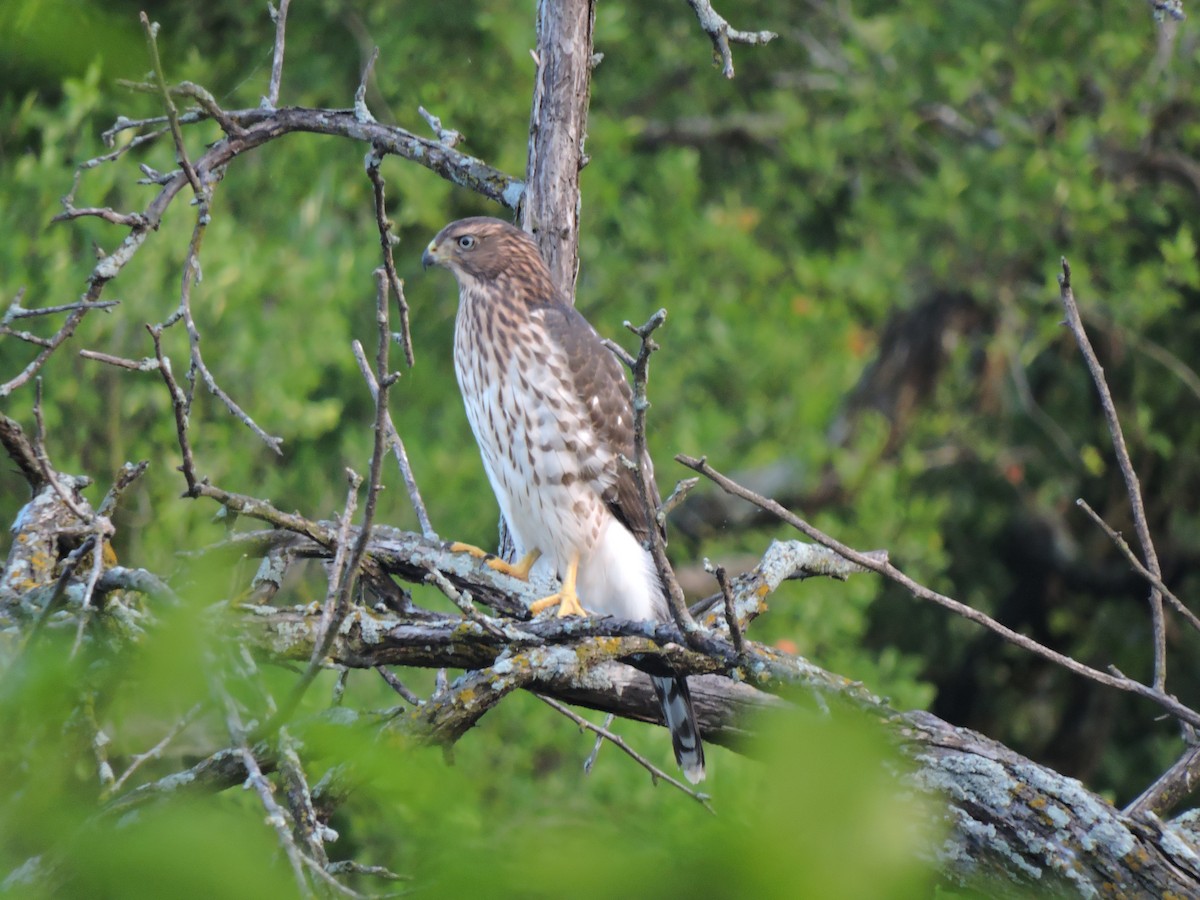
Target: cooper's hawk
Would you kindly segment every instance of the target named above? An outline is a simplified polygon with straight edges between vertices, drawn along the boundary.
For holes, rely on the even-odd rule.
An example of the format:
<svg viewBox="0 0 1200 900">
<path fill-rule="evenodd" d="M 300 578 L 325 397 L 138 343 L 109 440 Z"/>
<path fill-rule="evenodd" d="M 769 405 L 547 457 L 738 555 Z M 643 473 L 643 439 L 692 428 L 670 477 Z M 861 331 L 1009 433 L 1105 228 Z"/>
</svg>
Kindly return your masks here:
<svg viewBox="0 0 1200 900">
<path fill-rule="evenodd" d="M 440 265 L 453 272 L 461 289 L 454 341 L 455 371 L 489 480 L 522 558 L 515 566 L 493 558 L 487 564 L 525 579 L 538 558 L 545 557 L 562 582 L 561 591 L 534 604 L 534 612 L 559 604 L 559 615 L 586 614 L 580 603 L 596 613 L 637 620 L 667 621 L 670 613 L 652 557 L 643 544 L 655 525 L 639 495 L 634 475 L 620 458 L 635 458 L 631 389 L 618 362 L 592 327 L 555 286 L 531 236 L 499 219 L 479 217 L 455 221 L 440 231 L 422 255 L 423 266 Z M 652 677 L 679 764 L 693 784 L 704 777 L 704 755 L 685 678 L 670 675 L 660 666 Z M 645 477 L 653 484 L 652 466 L 648 456 L 640 461 Z"/>
</svg>

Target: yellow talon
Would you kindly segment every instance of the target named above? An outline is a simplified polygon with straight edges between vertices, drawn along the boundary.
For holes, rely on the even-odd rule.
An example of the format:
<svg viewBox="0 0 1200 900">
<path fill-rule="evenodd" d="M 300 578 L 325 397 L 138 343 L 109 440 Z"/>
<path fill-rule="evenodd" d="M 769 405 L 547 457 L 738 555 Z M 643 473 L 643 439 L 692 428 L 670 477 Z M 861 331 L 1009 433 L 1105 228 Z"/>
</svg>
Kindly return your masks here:
<svg viewBox="0 0 1200 900">
<path fill-rule="evenodd" d="M 451 553 L 466 553 L 476 558 L 485 560 L 487 565 L 494 570 L 522 580 L 528 580 L 528 576 L 534 564 L 541 555 L 540 551 L 535 550 L 528 553 L 517 564 L 511 564 L 476 546 L 460 542 L 452 542 L 448 548 Z"/>
<path fill-rule="evenodd" d="M 577 555 L 570 563 L 563 581 L 562 588 L 559 592 L 538 600 L 531 604 L 530 611 L 535 615 L 554 605 L 559 605 L 557 616 L 560 618 L 573 615 L 580 616 L 588 615 L 580 603 L 575 588 L 578 563 Z"/>
</svg>

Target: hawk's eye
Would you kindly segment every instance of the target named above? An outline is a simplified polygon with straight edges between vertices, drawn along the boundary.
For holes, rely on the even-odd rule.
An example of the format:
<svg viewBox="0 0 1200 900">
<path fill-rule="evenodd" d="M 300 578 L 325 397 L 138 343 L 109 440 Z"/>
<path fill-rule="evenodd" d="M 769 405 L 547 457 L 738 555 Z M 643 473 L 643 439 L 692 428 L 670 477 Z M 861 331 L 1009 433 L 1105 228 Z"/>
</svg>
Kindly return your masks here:
<svg viewBox="0 0 1200 900">
<path fill-rule="evenodd" d="M 458 245 L 461 249 L 468 250 L 473 249 L 476 243 L 475 237 L 471 235 L 464 235 L 459 237 L 457 241 Z"/>
</svg>

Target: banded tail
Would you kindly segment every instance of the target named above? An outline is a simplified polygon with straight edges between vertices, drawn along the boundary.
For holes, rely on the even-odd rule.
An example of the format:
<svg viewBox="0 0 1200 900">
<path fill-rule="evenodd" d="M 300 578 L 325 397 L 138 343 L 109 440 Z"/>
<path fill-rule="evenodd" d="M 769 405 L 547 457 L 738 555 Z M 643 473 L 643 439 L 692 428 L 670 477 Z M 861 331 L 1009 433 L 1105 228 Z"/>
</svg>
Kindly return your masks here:
<svg viewBox="0 0 1200 900">
<path fill-rule="evenodd" d="M 699 733 L 692 701 L 685 677 L 677 676 L 666 677 L 654 675 L 650 678 L 659 700 L 666 726 L 670 733 L 675 758 L 689 782 L 696 784 L 705 778 L 705 764 L 703 747 Z"/>
</svg>

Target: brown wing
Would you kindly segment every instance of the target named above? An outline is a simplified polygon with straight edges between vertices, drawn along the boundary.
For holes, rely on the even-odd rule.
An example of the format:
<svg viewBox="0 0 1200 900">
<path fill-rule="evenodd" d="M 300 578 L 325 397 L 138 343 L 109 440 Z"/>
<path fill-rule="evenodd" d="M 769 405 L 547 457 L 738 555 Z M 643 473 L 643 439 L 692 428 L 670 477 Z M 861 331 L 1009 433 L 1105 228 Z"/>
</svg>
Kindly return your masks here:
<svg viewBox="0 0 1200 900">
<path fill-rule="evenodd" d="M 592 427 L 600 441 L 628 459 L 635 458 L 635 442 L 633 424 L 632 391 L 620 363 L 590 324 L 573 306 L 553 302 L 543 307 L 547 332 L 565 351 L 575 392 L 587 410 Z M 641 541 L 648 541 L 653 520 L 647 513 L 633 472 L 618 459 L 614 459 L 603 498 L 611 512 Z M 649 454 L 643 454 L 641 466 L 656 505 L 661 503 Z M 666 528 L 659 528 L 664 537 Z"/>
</svg>

